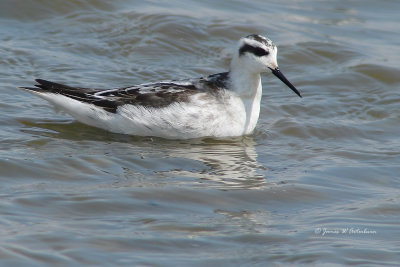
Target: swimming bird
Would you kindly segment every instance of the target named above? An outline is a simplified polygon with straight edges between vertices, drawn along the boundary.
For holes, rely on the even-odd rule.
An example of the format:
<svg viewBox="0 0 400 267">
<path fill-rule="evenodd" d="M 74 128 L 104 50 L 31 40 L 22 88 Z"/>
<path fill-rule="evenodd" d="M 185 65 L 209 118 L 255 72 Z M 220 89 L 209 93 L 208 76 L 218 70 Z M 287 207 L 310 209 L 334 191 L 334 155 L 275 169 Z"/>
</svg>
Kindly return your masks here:
<svg viewBox="0 0 400 267">
<path fill-rule="evenodd" d="M 256 33 L 240 39 L 232 58 L 229 71 L 215 74 L 200 78 L 164 81 L 153 83 L 147 83 L 128 87 L 104 90 L 69 86 L 40 79 L 36 79 L 37 84 L 33 87 L 20 87 L 50 102 L 73 117 L 80 122 L 116 133 L 144 136 L 153 136 L 171 139 L 187 139 L 205 137 L 231 137 L 252 134 L 256 126 L 259 117 L 262 88 L 260 73 L 270 71 L 284 83 L 300 97 L 300 93 L 287 79 L 280 70 L 277 63 L 277 46 L 269 39 Z"/>
</svg>

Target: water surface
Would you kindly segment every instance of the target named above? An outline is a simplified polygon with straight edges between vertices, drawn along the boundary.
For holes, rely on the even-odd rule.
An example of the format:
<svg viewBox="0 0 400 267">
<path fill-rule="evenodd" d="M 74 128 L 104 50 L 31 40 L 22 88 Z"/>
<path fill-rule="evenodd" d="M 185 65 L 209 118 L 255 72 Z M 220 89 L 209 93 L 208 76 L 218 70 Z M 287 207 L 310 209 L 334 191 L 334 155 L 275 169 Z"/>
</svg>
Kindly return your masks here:
<svg viewBox="0 0 400 267">
<path fill-rule="evenodd" d="M 119 1 L 1 0 L 0 5 L 0 260 L 1 266 L 86 265 L 152 266 L 281 266 L 316 265 L 397 266 L 400 261 L 400 199 L 399 195 L 400 179 L 400 97 L 398 13 L 400 3 L 394 0 L 318 1 L 313 0 L 253 1 Z M 304 96 L 301 100 L 271 74 L 263 75 L 263 95 L 260 119 L 254 135 L 224 140 L 209 139 L 178 141 L 113 134 L 81 124 L 44 101 L 16 88 L 32 84 L 35 77 L 78 86 L 109 88 L 167 79 L 198 77 L 227 70 L 237 39 L 251 33 L 260 33 L 268 36 L 279 46 L 278 63 L 285 74 Z"/>
</svg>

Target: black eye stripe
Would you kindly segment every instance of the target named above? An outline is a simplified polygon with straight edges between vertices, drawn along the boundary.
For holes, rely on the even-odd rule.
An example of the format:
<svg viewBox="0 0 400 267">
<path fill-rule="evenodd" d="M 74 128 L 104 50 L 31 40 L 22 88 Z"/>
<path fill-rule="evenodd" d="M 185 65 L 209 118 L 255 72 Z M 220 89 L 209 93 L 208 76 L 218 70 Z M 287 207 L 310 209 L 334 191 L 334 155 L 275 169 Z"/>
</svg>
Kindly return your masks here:
<svg viewBox="0 0 400 267">
<path fill-rule="evenodd" d="M 244 44 L 239 50 L 239 55 L 242 55 L 247 52 L 250 53 L 251 53 L 259 57 L 264 56 L 269 54 L 269 51 L 267 51 L 262 48 L 258 47 L 254 47 L 248 44 Z"/>
</svg>

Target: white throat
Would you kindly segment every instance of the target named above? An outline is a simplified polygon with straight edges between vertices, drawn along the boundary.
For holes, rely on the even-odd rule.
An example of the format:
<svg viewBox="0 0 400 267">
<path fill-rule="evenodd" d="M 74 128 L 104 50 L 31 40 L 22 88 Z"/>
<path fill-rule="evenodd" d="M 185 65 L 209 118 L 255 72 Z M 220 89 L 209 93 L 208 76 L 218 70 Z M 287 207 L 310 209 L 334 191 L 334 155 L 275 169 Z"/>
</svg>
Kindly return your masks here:
<svg viewBox="0 0 400 267">
<path fill-rule="evenodd" d="M 254 98 L 260 86 L 261 80 L 260 76 L 260 72 L 253 71 L 252 69 L 242 65 L 239 58 L 236 57 L 232 59 L 230 70 L 230 79 L 233 92 L 234 91 L 242 98 Z"/>
<path fill-rule="evenodd" d="M 230 72 L 230 80 L 232 89 L 242 101 L 245 109 L 246 115 L 246 119 L 243 134 L 251 134 L 256 126 L 259 117 L 260 109 L 260 105 L 262 93 L 261 77 L 259 72 L 251 72 L 244 69 L 239 65 L 235 64 L 236 62 L 232 61 Z"/>
</svg>

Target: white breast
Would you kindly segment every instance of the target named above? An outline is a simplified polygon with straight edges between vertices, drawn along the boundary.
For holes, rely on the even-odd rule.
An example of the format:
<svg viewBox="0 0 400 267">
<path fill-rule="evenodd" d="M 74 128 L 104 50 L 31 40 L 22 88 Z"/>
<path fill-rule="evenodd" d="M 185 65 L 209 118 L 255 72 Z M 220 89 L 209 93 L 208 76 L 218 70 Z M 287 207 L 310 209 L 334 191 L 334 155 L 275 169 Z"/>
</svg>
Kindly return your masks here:
<svg viewBox="0 0 400 267">
<path fill-rule="evenodd" d="M 204 93 L 197 94 L 192 96 L 189 102 L 181 103 L 175 103 L 163 108 L 146 108 L 138 106 L 126 105 L 119 108 L 116 117 L 122 122 L 117 124 L 119 124 L 120 132 L 137 135 L 149 135 L 175 139 L 173 138 L 185 139 L 209 136 L 218 137 L 239 136 L 245 133 L 246 121 L 245 107 L 243 101 L 227 91 L 222 100 L 215 98 L 211 98 Z"/>
</svg>

